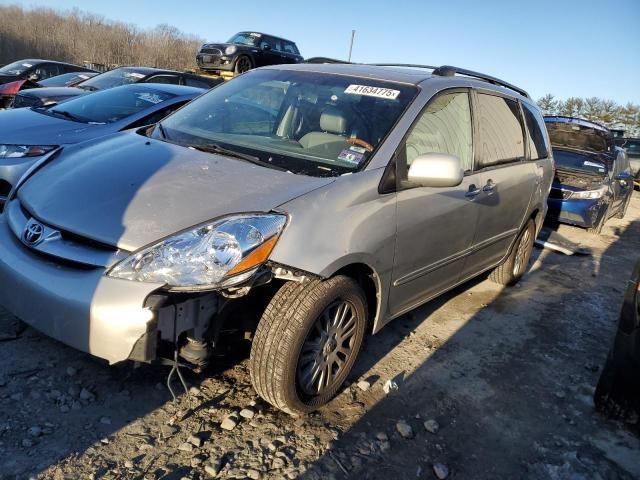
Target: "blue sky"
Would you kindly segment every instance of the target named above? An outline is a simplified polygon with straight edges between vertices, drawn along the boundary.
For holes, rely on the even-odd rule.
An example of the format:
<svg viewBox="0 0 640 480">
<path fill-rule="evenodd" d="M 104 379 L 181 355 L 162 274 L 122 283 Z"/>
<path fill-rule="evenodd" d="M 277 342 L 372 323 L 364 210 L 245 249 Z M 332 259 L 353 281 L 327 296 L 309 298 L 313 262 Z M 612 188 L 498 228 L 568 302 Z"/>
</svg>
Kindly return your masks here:
<svg viewBox="0 0 640 480">
<path fill-rule="evenodd" d="M 63 10 L 75 7 L 144 28 L 151 28 L 160 23 L 169 23 L 188 33 L 193 33 L 209 40 L 225 40 L 238 30 L 264 31 L 295 40 L 304 56 L 347 58 L 351 29 L 357 30 L 352 61 L 372 62 L 422 63 L 435 65 L 450 64 L 480 71 L 499 77 L 525 88 L 535 99 L 549 92 L 561 98 L 572 96 L 597 96 L 623 103 L 630 101 L 640 104 L 640 0 L 510 0 L 456 0 L 440 1 L 424 0 L 396 1 L 322 0 L 310 3 L 281 0 L 274 2 L 249 0 L 216 2 L 203 0 L 66 0 L 32 1 L 0 0 L 0 4 L 42 5 Z"/>
</svg>

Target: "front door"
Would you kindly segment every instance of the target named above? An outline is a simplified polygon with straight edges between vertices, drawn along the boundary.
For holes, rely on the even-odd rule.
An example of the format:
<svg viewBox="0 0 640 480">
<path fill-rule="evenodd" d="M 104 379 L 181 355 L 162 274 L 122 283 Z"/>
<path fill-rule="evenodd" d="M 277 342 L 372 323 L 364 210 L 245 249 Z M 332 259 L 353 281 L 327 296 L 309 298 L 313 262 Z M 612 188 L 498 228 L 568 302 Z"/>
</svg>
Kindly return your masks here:
<svg viewBox="0 0 640 480">
<path fill-rule="evenodd" d="M 396 157 L 398 179 L 406 179 L 409 166 L 417 156 L 429 153 L 442 153 L 459 156 L 466 171 L 462 184 L 456 187 L 432 188 L 423 187 L 409 188 L 399 188 L 397 196 L 397 231 L 396 248 L 389 307 L 391 316 L 396 316 L 416 306 L 457 283 L 475 233 L 477 217 L 476 195 L 479 187 L 479 176 L 472 171 L 473 151 L 471 114 L 469 92 L 464 89 L 442 93 L 431 99 L 410 130 Z"/>
</svg>

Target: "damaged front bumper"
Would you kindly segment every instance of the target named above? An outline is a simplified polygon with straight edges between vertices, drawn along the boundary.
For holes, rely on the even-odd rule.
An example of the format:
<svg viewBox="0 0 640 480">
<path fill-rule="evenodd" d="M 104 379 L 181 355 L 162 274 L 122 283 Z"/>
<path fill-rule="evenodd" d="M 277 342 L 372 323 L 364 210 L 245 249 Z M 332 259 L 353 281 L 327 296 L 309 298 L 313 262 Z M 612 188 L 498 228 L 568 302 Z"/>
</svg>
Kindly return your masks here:
<svg viewBox="0 0 640 480">
<path fill-rule="evenodd" d="M 136 344 L 151 328 L 155 319 L 155 312 L 145 306 L 146 297 L 162 286 L 132 282 L 106 277 L 102 268 L 86 268 L 52 261 L 41 255 L 28 250 L 17 240 L 9 228 L 4 217 L 0 217 L 0 304 L 23 321 L 44 333 L 68 345 L 114 363 L 128 359 Z"/>
<path fill-rule="evenodd" d="M 598 224 L 598 223 L 606 213 L 607 209 L 607 203 L 602 199 L 569 199 L 565 200 L 548 198 L 548 209 L 547 218 L 552 220 L 585 228 L 590 228 Z"/>
<path fill-rule="evenodd" d="M 162 342 L 174 346 L 183 334 L 202 336 L 208 328 L 210 320 L 218 310 L 219 296 L 215 293 L 183 298 L 170 297 L 162 293 L 162 284 L 141 283 L 107 277 L 104 268 L 89 268 L 66 262 L 55 261 L 23 246 L 10 229 L 4 216 L 0 216 L 0 305 L 25 322 L 46 335 L 72 347 L 106 360 L 111 364 L 126 360 L 150 362 L 157 359 Z"/>
</svg>

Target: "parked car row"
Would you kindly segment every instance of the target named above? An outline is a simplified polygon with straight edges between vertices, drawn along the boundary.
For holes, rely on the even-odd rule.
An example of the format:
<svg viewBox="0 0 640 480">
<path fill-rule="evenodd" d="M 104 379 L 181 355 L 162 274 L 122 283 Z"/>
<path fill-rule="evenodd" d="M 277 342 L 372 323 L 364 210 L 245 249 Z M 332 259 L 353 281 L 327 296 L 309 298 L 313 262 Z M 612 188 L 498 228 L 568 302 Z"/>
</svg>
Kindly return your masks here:
<svg viewBox="0 0 640 480">
<path fill-rule="evenodd" d="M 152 83 L 182 85 L 206 89 L 211 88 L 221 83 L 224 79 L 200 76 L 192 73 L 146 67 L 121 67 L 99 74 L 95 72 L 86 72 L 66 74 L 60 77 L 52 77 L 37 83 L 30 80 L 21 81 L 20 85 L 14 85 L 13 89 L 5 91 L 5 107 L 19 108 L 28 107 L 49 106 L 79 95 L 91 92 L 133 83 Z"/>
<path fill-rule="evenodd" d="M 15 286 L 0 290 L 0 304 L 43 333 L 107 361 L 179 362 L 200 368 L 222 347 L 224 330 L 248 330 L 253 336 L 250 358 L 251 377 L 256 391 L 274 406 L 293 415 L 315 410 L 332 399 L 352 370 L 366 335 L 380 331 L 388 322 L 485 271 L 499 285 L 515 285 L 526 272 L 534 242 L 549 209 L 562 221 L 573 221 L 577 211 L 590 229 L 626 209 L 628 155 L 610 144 L 606 129 L 572 119 L 544 118 L 525 90 L 489 75 L 454 67 L 301 63 L 295 47 L 290 64 L 242 69 L 243 74 L 203 94 L 189 86 L 148 84 L 165 76 L 188 85 L 189 76 L 118 68 L 79 83 L 80 96 L 55 105 L 0 112 L 0 182 L 7 202 L 0 218 L 0 284 Z M 237 70 L 243 55 L 256 67 L 268 53 L 287 48 L 285 39 L 244 31 L 227 44 L 200 48 L 201 64 Z"/>
</svg>

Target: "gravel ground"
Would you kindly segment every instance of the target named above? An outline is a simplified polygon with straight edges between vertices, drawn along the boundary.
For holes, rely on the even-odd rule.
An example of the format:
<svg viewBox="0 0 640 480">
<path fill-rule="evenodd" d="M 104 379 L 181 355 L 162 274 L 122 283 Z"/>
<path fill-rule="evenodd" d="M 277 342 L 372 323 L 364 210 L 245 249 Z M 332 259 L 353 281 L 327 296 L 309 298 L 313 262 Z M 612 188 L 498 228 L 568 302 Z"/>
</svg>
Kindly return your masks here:
<svg viewBox="0 0 640 480">
<path fill-rule="evenodd" d="M 369 341 L 349 384 L 334 402 L 317 413 L 297 420 L 260 403 L 251 387 L 246 363 L 247 345 L 237 345 L 234 354 L 221 359 L 202 376 L 186 375 L 192 393 L 173 402 L 164 384 L 169 368 L 125 365 L 112 367 L 49 339 L 30 328 L 11 340 L 17 323 L 0 308 L 0 479 L 26 478 L 63 479 L 343 478 L 562 479 L 640 479 L 640 439 L 627 426 L 606 420 L 593 411 L 592 394 L 613 336 L 625 285 L 640 250 L 640 196 L 636 193 L 625 220 L 612 219 L 599 238 L 576 228 L 561 226 L 559 232 L 591 249 L 592 256 L 569 256 L 538 249 L 530 272 L 517 287 L 504 290 L 481 277 L 395 321 Z"/>
</svg>

